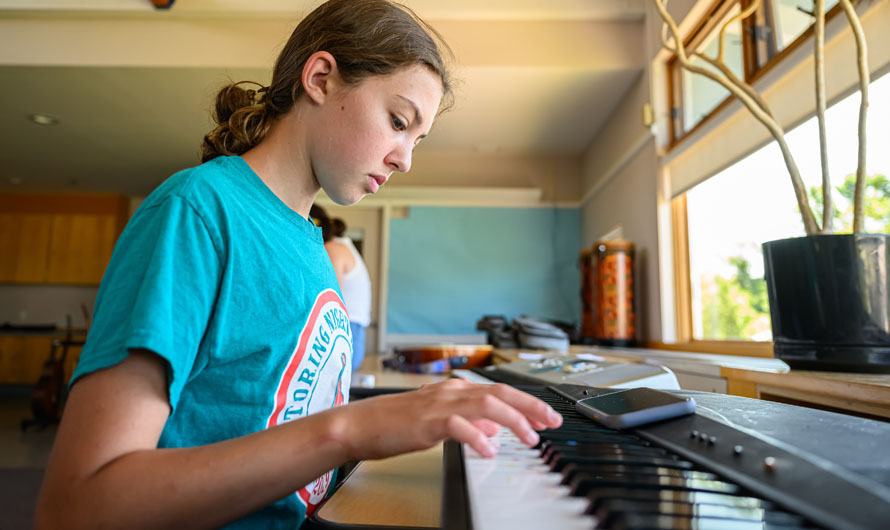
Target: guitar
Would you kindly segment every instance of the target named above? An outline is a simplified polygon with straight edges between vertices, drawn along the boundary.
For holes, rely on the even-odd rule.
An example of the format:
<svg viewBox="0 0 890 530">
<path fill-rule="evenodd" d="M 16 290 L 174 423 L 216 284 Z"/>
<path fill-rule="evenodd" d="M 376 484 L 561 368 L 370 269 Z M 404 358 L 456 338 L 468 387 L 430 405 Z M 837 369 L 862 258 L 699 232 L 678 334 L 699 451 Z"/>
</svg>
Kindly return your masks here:
<svg viewBox="0 0 890 530">
<path fill-rule="evenodd" d="M 35 420 L 27 422 L 44 425 L 58 422 L 60 417 L 62 398 L 65 389 L 64 372 L 64 366 L 69 346 L 83 345 L 83 341 L 72 341 L 72 331 L 71 318 L 69 314 L 67 321 L 65 340 L 53 340 L 49 357 L 43 366 L 41 375 L 34 387 L 31 394 L 31 407 Z"/>
</svg>

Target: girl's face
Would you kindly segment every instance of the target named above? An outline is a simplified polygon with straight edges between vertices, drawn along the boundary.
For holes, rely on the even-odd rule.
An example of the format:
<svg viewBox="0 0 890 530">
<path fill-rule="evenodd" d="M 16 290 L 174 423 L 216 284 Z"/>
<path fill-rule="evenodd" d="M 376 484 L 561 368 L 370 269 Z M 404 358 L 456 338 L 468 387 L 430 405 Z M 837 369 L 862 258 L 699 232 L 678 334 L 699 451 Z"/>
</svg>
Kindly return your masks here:
<svg viewBox="0 0 890 530">
<path fill-rule="evenodd" d="M 366 193 L 375 193 L 389 178 L 394 171 L 406 172 L 410 169 L 413 149 L 430 130 L 443 94 L 441 82 L 438 76 L 425 67 L 418 65 L 399 70 L 395 74 L 368 77 L 355 85 L 341 85 L 325 102 L 322 119 L 315 122 L 318 126 L 313 135 L 311 167 L 316 180 L 334 202 L 341 205 L 356 204 Z"/>
</svg>

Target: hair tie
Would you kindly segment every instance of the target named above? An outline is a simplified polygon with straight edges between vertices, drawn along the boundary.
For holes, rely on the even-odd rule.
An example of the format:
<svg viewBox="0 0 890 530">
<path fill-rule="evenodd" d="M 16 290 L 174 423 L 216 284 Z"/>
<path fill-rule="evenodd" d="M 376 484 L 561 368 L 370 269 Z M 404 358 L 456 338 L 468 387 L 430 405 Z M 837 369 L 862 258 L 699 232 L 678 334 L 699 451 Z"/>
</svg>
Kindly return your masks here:
<svg viewBox="0 0 890 530">
<path fill-rule="evenodd" d="M 264 103 L 266 93 L 270 90 L 268 86 L 260 86 L 262 87 L 255 91 L 253 95 L 253 99 L 254 103 L 259 105 Z"/>
</svg>

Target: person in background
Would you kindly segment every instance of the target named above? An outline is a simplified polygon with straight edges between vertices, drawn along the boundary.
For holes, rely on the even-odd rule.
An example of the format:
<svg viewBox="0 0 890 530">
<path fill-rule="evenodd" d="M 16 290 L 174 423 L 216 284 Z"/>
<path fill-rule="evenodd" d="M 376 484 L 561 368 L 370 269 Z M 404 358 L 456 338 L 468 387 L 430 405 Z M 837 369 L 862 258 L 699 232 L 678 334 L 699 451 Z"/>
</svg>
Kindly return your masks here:
<svg viewBox="0 0 890 530">
<path fill-rule="evenodd" d="M 270 86 L 253 90 L 238 82 L 220 90 L 215 109 L 217 127 L 204 137 L 202 164 L 173 175 L 148 196 L 119 238 L 99 290 L 92 327 L 80 357 L 44 477 L 35 517 L 37 529 L 122 528 L 298 528 L 332 490 L 335 468 L 347 462 L 382 458 L 432 447 L 446 439 L 461 441 L 488 458 L 497 451 L 489 440 L 503 424 L 530 446 L 540 440 L 536 431 L 561 425 L 561 416 L 540 399 L 505 385 L 479 385 L 454 379 L 407 392 L 349 402 L 352 350 L 349 323 L 320 231 L 309 219 L 309 211 L 321 188 L 336 204 L 349 205 L 378 190 L 394 172 L 408 172 L 414 147 L 427 135 L 440 109 L 447 107 L 452 87 L 432 30 L 404 7 L 382 0 L 331 0 L 317 7 L 299 23 L 275 63 Z"/>
<path fill-rule="evenodd" d="M 338 218 L 334 218 L 332 221 L 332 229 L 334 238 L 341 237 L 345 237 L 345 233 L 347 228 L 345 223 L 342 219 Z"/>
<path fill-rule="evenodd" d="M 321 219 L 323 235 L 327 230 L 329 235 L 325 237 L 325 249 L 329 256 L 339 283 L 349 319 L 353 342 L 352 370 L 354 374 L 359 368 L 364 358 L 365 350 L 365 330 L 370 323 L 371 313 L 371 281 L 366 265 L 351 239 L 343 236 L 347 226 L 341 218 L 330 219 L 321 207 L 314 205 L 313 209 Z M 310 213 L 313 218 L 317 217 Z"/>
</svg>

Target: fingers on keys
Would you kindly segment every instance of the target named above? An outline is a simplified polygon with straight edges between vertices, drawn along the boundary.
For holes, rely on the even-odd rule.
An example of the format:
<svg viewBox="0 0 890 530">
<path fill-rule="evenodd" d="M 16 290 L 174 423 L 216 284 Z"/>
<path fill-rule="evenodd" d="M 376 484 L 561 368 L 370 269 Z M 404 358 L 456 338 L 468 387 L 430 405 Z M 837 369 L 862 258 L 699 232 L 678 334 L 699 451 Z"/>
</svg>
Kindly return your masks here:
<svg viewBox="0 0 890 530">
<path fill-rule="evenodd" d="M 546 428 L 558 428 L 562 423 L 562 416 L 547 404 L 531 395 L 506 385 L 498 384 L 492 386 L 495 393 L 503 400 L 509 403 L 528 418 L 529 421 L 536 430 L 542 430 Z"/>
<path fill-rule="evenodd" d="M 446 426 L 449 436 L 459 442 L 465 443 L 482 456 L 488 458 L 494 457 L 497 451 L 496 447 L 491 443 L 489 438 L 471 422 L 462 416 L 457 414 L 449 415 Z"/>
</svg>

